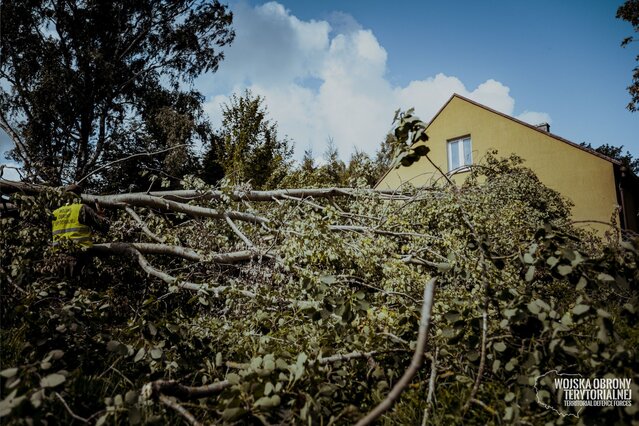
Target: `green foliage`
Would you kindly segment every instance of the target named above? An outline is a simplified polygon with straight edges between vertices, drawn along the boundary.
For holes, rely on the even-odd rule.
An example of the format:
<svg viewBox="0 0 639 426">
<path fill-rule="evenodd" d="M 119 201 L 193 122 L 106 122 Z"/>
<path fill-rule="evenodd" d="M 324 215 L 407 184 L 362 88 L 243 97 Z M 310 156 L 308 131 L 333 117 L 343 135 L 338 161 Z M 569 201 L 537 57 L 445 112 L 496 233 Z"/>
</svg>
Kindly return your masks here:
<svg viewBox="0 0 639 426">
<path fill-rule="evenodd" d="M 356 150 L 351 156 L 347 164 L 339 158 L 339 152 L 330 138 L 323 156 L 323 164 L 316 166 L 312 151 L 306 151 L 300 165 L 294 169 L 282 180 L 281 185 L 285 187 L 294 188 L 346 187 L 369 188 L 374 187 L 388 169 L 390 162 L 387 161 L 385 148 L 387 148 L 387 144 L 383 143 L 374 160 L 365 152 Z"/>
<path fill-rule="evenodd" d="M 639 0 L 627 0 L 617 9 L 616 18 L 624 20 L 631 24 L 635 33 L 639 32 Z M 633 69 L 633 75 L 632 84 L 627 88 L 629 93 L 631 96 L 631 100 L 627 106 L 627 109 L 633 112 L 637 111 L 637 105 L 639 102 L 639 65 Z M 629 36 L 622 41 L 621 46 L 625 47 L 629 44 L 636 41 L 635 36 Z M 636 56 L 636 61 L 639 62 L 639 55 Z"/>
<path fill-rule="evenodd" d="M 184 280 L 228 286 L 220 295 L 179 292 L 142 273 L 132 259 L 100 257 L 79 278 L 67 279 L 54 275 L 57 254 L 47 247 L 49 229 L 48 214 L 59 202 L 60 193 L 47 192 L 37 196 L 18 196 L 21 219 L 2 219 L 2 267 L 0 381 L 2 396 L 0 415 L 4 424 L 24 421 L 69 423 L 73 419 L 57 395 L 79 416 L 116 423 L 178 423 L 175 412 L 141 395 L 143 384 L 158 379 L 175 379 L 191 387 L 227 379 L 232 385 L 218 395 L 182 403 L 198 420 L 219 424 L 351 424 L 382 400 L 409 365 L 416 338 L 424 284 L 434 275 L 439 276 L 427 353 L 437 357 L 434 399 L 427 424 L 565 424 L 571 422 L 537 404 L 533 387 L 536 377 L 552 369 L 598 378 L 608 374 L 637 380 L 639 240 L 603 242 L 571 227 L 568 204 L 555 192 L 548 189 L 517 158 L 499 159 L 489 155 L 460 188 L 443 185 L 418 190 L 404 188 L 405 200 L 391 200 L 362 189 L 355 196 L 302 202 L 288 199 L 270 203 L 211 201 L 207 207 L 256 212 L 269 218 L 268 228 L 240 224 L 247 237 L 272 251 L 276 259 L 259 258 L 244 264 L 192 263 L 163 256 L 149 257 L 152 263 Z M 196 219 L 174 224 L 158 211 L 144 211 L 147 225 L 171 244 L 187 245 L 204 254 L 226 252 L 245 247 L 224 221 Z M 428 360 L 398 402 L 381 420 L 381 424 L 420 424 L 426 403 L 431 364 Z M 580 417 L 586 422 L 628 424 L 639 421 L 635 398 L 633 407 L 588 407 Z M 147 241 L 135 222 L 122 213 L 113 214 L 111 241 Z M 461 413 L 479 372 L 483 307 L 487 308 L 486 360 L 476 398 L 467 413 Z M 349 232 L 331 230 L 334 224 L 363 227 L 365 231 Z M 203 183 L 192 178 L 185 184 L 205 190 Z M 336 355 L 369 353 L 373 355 L 344 358 Z"/>
<path fill-rule="evenodd" d="M 277 124 L 270 121 L 267 117 L 267 112 L 264 104 L 264 98 L 254 95 L 248 90 L 241 96 L 233 95 L 229 104 L 223 105 L 222 110 L 223 117 L 222 126 L 219 132 L 212 140 L 211 146 L 205 155 L 202 177 L 210 183 L 215 184 L 223 177 L 233 184 L 246 182 L 256 189 L 276 187 L 288 171 L 292 148 L 289 140 L 279 138 L 277 132 Z"/>
<path fill-rule="evenodd" d="M 146 152 L 206 140 L 209 132 L 203 116 L 201 95 L 195 91 L 184 90 L 202 73 L 216 70 L 222 56 L 220 49 L 232 41 L 234 34 L 230 28 L 232 14 L 217 1 L 207 2 L 198 0 L 115 2 L 105 0 L 56 2 L 49 0 L 9 1 L 2 4 L 2 20 L 0 78 L 1 126 L 16 144 L 11 156 L 22 164 L 29 177 L 55 185 L 80 179 L 107 162 L 135 153 Z M 142 157 L 108 174 L 98 174 L 89 182 L 98 187 L 102 184 L 110 190 L 125 189 L 135 182 L 136 173 L 130 174 L 129 170 L 139 170 Z M 165 153 L 156 161 L 176 164 L 176 159 Z M 188 155 L 185 147 L 179 155 Z M 178 133 L 172 133 L 177 123 Z"/>
<path fill-rule="evenodd" d="M 626 150 L 626 152 L 624 155 L 623 150 L 624 146 L 614 146 L 607 144 L 600 145 L 600 146 L 594 149 L 590 143 L 582 142 L 580 145 L 589 149 L 592 149 L 598 152 L 611 158 L 620 161 L 626 167 L 636 175 L 639 175 L 639 158 L 634 158 L 630 152 Z"/>
<path fill-rule="evenodd" d="M 424 143 L 429 140 L 425 129 L 428 126 L 417 117 L 413 115 L 414 109 L 412 108 L 404 112 L 397 110 L 394 117 L 393 124 L 397 123 L 394 133 L 395 138 L 390 141 L 394 145 L 392 166 L 396 168 L 401 166 L 408 167 L 420 159 L 419 158 L 427 155 L 430 150 Z"/>
</svg>

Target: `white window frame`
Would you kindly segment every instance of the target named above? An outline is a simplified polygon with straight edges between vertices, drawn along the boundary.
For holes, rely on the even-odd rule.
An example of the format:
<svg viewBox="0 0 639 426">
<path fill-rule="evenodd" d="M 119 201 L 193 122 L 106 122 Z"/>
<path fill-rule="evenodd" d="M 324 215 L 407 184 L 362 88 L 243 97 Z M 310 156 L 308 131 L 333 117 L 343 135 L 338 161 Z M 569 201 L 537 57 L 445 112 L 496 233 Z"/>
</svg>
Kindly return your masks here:
<svg viewBox="0 0 639 426">
<path fill-rule="evenodd" d="M 447 141 L 447 145 L 448 167 L 449 172 L 456 171 L 462 171 L 469 168 L 467 167 L 473 164 L 472 151 L 472 140 L 470 135 L 465 136 L 453 139 Z M 453 150 L 457 148 L 457 157 L 459 161 L 459 164 L 453 164 Z M 469 149 L 467 154 L 464 149 L 464 144 L 465 140 L 469 142 Z M 466 153 L 469 157 L 469 162 L 466 162 Z"/>
</svg>

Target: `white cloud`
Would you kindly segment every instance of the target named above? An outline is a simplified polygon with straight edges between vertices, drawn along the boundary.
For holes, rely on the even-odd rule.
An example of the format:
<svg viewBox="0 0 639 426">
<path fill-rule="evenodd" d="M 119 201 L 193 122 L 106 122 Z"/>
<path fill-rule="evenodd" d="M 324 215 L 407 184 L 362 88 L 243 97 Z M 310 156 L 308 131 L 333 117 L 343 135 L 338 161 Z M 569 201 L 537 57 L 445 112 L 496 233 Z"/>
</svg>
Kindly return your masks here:
<svg viewBox="0 0 639 426">
<path fill-rule="evenodd" d="M 270 117 L 279 123 L 280 132 L 292 138 L 296 144 L 296 158 L 301 158 L 305 149 L 311 148 L 316 153 L 322 153 L 330 136 L 345 159 L 356 148 L 373 154 L 391 127 L 393 111 L 399 107 L 404 108 L 415 107 L 417 115 L 427 122 L 455 92 L 506 114 L 514 115 L 515 102 L 508 87 L 501 82 L 490 79 L 473 89 L 468 89 L 459 78 L 442 74 L 413 81 L 404 87 L 393 86 L 386 75 L 387 52 L 380 44 L 371 30 L 364 29 L 349 15 L 339 12 L 330 18 L 333 25 L 326 21 L 303 21 L 294 16 L 279 3 L 271 2 L 254 8 L 241 4 L 234 10 L 236 39 L 228 50 L 218 72 L 207 80 L 201 79 L 198 87 L 209 96 L 206 109 L 217 127 L 220 123 L 219 103 L 226 102 L 231 93 L 241 93 L 246 87 L 265 98 Z M 530 122 L 550 121 L 548 114 L 526 111 L 517 118 Z"/>
<path fill-rule="evenodd" d="M 528 111 L 524 111 L 524 112 L 516 117 L 516 118 L 529 124 L 536 125 L 544 123 L 552 124 L 552 121 L 550 117 L 549 114 L 541 112 Z"/>
<path fill-rule="evenodd" d="M 508 87 L 501 82 L 489 79 L 475 88 L 468 88 L 458 77 L 441 74 L 412 81 L 404 87 L 391 84 L 387 76 L 387 52 L 379 43 L 372 31 L 365 29 L 351 16 L 342 12 L 330 14 L 329 21 L 302 21 L 278 2 L 270 2 L 255 8 L 241 2 L 233 9 L 236 40 L 225 52 L 225 57 L 217 73 L 200 78 L 197 82 L 198 88 L 207 95 L 205 110 L 216 127 L 221 124 L 221 103 L 227 103 L 232 92 L 240 94 L 247 88 L 265 97 L 270 117 L 279 123 L 280 134 L 289 136 L 296 144 L 296 158 L 300 159 L 306 149 L 310 148 L 317 154 L 324 152 L 328 138 L 332 138 L 344 159 L 355 149 L 373 153 L 390 130 L 393 113 L 397 108 L 415 107 L 418 116 L 427 122 L 455 92 L 509 115 L 513 115 L 515 103 Z M 532 124 L 552 121 L 547 113 L 525 111 L 516 117 Z M 0 144 L 0 156 L 10 147 Z"/>
</svg>

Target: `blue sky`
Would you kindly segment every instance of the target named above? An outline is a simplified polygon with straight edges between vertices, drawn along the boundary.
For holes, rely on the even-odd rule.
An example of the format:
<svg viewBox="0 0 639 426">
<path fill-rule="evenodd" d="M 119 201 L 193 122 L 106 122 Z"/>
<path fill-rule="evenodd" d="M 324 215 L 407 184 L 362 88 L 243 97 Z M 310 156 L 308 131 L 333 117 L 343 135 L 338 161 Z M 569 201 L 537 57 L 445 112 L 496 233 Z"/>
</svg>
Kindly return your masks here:
<svg viewBox="0 0 639 426">
<path fill-rule="evenodd" d="M 534 124 L 543 121 L 551 122 L 551 132 L 578 143 L 623 145 L 635 156 L 639 156 L 639 114 L 624 109 L 630 98 L 627 91 L 639 46 L 637 42 L 624 49 L 620 47 L 621 39 L 632 34 L 631 24 L 615 19 L 616 9 L 623 1 L 575 0 L 526 2 L 509 0 L 438 2 L 341 0 L 260 2 L 250 0 L 234 1 L 228 3 L 235 16 L 236 41 L 228 49 L 217 73 L 200 77 L 195 84 L 207 97 L 206 110 L 216 126 L 220 121 L 220 104 L 247 88 L 265 97 L 271 118 L 279 123 L 280 133 L 288 135 L 295 143 L 297 159 L 310 147 L 319 158 L 331 137 L 345 159 L 356 148 L 373 154 L 391 127 L 392 111 L 413 106 L 421 119 L 428 120 L 455 91 L 503 112 Z"/>
<path fill-rule="evenodd" d="M 345 157 L 354 147 L 372 152 L 382 138 L 380 120 L 388 127 L 391 115 L 381 115 L 397 108 L 414 106 L 426 121 L 461 84 L 470 97 L 504 112 L 531 122 L 549 120 L 552 132 L 578 143 L 585 141 L 597 146 L 606 143 L 623 146 L 639 157 L 639 114 L 624 109 L 630 98 L 627 92 L 638 45 L 620 48 L 621 40 L 632 33 L 631 24 L 614 18 L 621 1 L 538 1 L 533 3 L 517 1 L 472 1 L 444 2 L 402 1 L 390 2 L 355 0 L 283 1 L 275 3 L 234 1 L 229 4 L 236 14 L 238 41 L 229 50 L 228 59 L 219 74 L 206 78 L 210 85 L 202 85 L 203 91 L 209 95 L 211 116 L 217 121 L 215 106 L 233 91 L 248 87 L 265 96 L 273 117 L 280 123 L 280 128 L 296 141 L 298 154 L 309 146 L 317 153 L 323 150 L 323 141 L 331 136 Z M 365 96 L 367 91 L 345 82 L 334 81 L 324 71 L 322 64 L 294 64 L 286 54 L 328 56 L 317 60 L 331 62 L 330 50 L 340 37 L 358 32 L 369 34 L 374 40 L 368 48 L 386 53 L 379 61 L 342 61 L 342 66 L 371 83 L 368 101 L 350 103 L 366 111 L 351 111 L 356 117 L 344 118 L 344 125 L 374 126 L 376 132 L 359 129 L 368 141 L 355 140 L 357 132 L 344 132 L 323 107 L 313 107 L 313 103 L 331 103 L 326 99 L 296 103 L 291 84 L 312 90 L 311 98 L 333 83 L 348 96 Z M 278 42 L 285 27 L 295 20 L 308 25 L 325 23 L 329 26 L 327 45 L 319 47 L 307 39 L 307 48 L 300 47 L 300 35 L 313 32 L 310 28 L 294 30 L 289 36 L 299 38 L 293 47 Z M 224 69 L 241 65 L 254 70 L 229 84 Z M 300 123 L 300 109 L 305 109 L 325 126 L 305 126 Z M 257 36 L 250 47 L 244 44 L 242 28 L 252 23 Z M 357 41 L 350 40 L 342 50 L 356 59 Z M 255 74 L 282 73 L 289 81 L 270 80 Z M 287 113 L 281 98 L 292 101 L 294 113 Z M 256 60 L 253 54 L 266 51 L 273 59 Z M 474 94 L 487 81 L 494 85 Z M 287 66 L 299 69 L 286 77 Z M 302 122 L 314 122 L 313 117 L 302 117 Z M 335 104 L 348 101 L 335 96 Z M 368 124 L 362 113 L 370 112 Z M 392 96 L 399 91 L 414 92 Z"/>
</svg>

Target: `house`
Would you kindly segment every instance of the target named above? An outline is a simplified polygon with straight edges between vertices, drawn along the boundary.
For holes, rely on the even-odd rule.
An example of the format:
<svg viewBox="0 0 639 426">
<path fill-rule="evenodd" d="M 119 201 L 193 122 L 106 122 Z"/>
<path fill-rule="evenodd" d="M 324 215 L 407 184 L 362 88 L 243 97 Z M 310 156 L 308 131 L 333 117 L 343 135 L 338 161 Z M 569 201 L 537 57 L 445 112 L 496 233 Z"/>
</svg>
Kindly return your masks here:
<svg viewBox="0 0 639 426">
<path fill-rule="evenodd" d="M 638 219 L 639 179 L 618 161 L 586 148 L 551 133 L 548 124 L 533 126 L 459 95 L 454 94 L 427 125 L 429 157 L 442 171 L 455 175 L 457 179 L 463 176 L 465 166 L 475 164 L 491 149 L 497 149 L 499 156 L 508 156 L 513 153 L 524 159 L 524 166 L 533 170 L 545 185 L 559 192 L 574 203 L 573 219 L 581 225 L 604 231 L 607 227 L 600 222 L 609 223 L 615 208 L 620 206 L 619 223 L 623 229 L 637 231 Z M 439 173 L 424 157 L 410 166 L 390 170 L 376 186 L 380 189 L 396 189 L 406 182 L 418 187 L 429 183 Z"/>
</svg>

